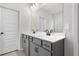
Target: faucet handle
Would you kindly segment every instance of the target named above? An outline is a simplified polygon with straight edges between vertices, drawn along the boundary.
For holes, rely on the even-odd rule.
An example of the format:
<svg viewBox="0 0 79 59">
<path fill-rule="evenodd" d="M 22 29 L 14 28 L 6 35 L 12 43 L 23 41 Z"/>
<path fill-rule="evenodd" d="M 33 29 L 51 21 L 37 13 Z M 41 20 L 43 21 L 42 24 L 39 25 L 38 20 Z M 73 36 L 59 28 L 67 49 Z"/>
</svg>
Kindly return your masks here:
<svg viewBox="0 0 79 59">
<path fill-rule="evenodd" d="M 53 28 L 52 30 L 51 28 L 50 33 L 54 32 Z"/>
</svg>

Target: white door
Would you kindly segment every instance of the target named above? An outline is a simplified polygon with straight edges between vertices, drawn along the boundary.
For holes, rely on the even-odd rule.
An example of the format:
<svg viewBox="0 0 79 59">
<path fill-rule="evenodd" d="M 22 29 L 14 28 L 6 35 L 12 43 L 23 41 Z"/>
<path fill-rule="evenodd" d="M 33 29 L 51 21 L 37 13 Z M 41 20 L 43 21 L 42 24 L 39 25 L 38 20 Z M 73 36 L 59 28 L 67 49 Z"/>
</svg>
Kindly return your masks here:
<svg viewBox="0 0 79 59">
<path fill-rule="evenodd" d="M 1 32 L 5 33 L 1 35 L 2 41 L 3 43 L 0 44 L 3 46 L 2 49 L 2 54 L 5 53 L 13 51 L 17 49 L 18 47 L 18 12 L 16 12 L 16 11 L 4 8 L 1 8 L 1 22 L 0 23 L 2 23 L 1 28 L 2 28 Z"/>
<path fill-rule="evenodd" d="M 2 45 L 3 41 L 2 37 L 3 38 L 2 36 L 4 35 L 1 35 L 2 29 L 2 23 L 3 25 L 2 20 L 1 11 L 1 7 L 0 10 L 0 54 L 2 54 L 3 48 L 3 43 Z"/>
</svg>

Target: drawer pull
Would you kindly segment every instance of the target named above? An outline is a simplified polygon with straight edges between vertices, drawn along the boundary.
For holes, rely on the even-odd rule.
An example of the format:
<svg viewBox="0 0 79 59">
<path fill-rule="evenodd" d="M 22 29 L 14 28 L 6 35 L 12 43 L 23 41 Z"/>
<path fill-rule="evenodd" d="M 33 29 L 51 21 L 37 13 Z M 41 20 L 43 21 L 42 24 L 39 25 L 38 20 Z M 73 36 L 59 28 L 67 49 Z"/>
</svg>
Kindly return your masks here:
<svg viewBox="0 0 79 59">
<path fill-rule="evenodd" d="M 26 40 L 24 40 L 24 43 L 26 43 Z"/>
<path fill-rule="evenodd" d="M 44 45 L 44 46 L 49 47 L 51 47 L 49 45 L 45 44 Z"/>
<path fill-rule="evenodd" d="M 38 47 L 35 47 L 35 52 L 38 53 Z"/>
</svg>

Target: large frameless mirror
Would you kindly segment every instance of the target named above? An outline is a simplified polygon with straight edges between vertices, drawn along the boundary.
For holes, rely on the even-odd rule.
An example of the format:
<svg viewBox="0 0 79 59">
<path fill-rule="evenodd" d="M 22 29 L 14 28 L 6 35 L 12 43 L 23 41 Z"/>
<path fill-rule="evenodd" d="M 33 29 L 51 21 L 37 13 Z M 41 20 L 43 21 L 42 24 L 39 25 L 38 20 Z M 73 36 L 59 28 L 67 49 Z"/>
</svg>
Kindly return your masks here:
<svg viewBox="0 0 79 59">
<path fill-rule="evenodd" d="M 63 32 L 63 3 L 39 3 L 37 4 L 33 3 L 31 7 L 32 15 L 31 14 L 32 18 L 32 29 L 38 29 L 38 31 L 52 30 L 55 32 Z"/>
</svg>

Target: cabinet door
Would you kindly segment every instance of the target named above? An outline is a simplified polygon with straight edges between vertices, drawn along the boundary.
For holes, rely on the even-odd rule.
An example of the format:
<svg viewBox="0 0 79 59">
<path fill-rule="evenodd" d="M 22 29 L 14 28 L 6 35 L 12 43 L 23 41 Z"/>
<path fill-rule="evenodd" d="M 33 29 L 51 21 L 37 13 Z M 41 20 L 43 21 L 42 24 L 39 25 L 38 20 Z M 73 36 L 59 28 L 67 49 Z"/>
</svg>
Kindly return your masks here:
<svg viewBox="0 0 79 59">
<path fill-rule="evenodd" d="M 31 42 L 30 43 L 30 56 L 38 56 L 38 49 L 39 49 L 37 45 Z"/>
<path fill-rule="evenodd" d="M 23 38 L 23 51 L 25 49 L 26 45 L 26 40 L 27 39 Z"/>
<path fill-rule="evenodd" d="M 52 55 L 57 56 L 64 56 L 64 40 L 61 40 L 57 42 L 52 45 L 53 46 L 52 49 Z"/>
<path fill-rule="evenodd" d="M 41 47 L 39 47 L 39 56 L 51 56 L 51 52 L 50 52 L 46 50 Z"/>
<path fill-rule="evenodd" d="M 28 40 L 26 40 L 28 39 L 24 40 L 24 45 L 26 46 L 23 46 L 23 49 L 26 56 L 30 55 L 27 53 L 29 53 L 28 48 Z"/>
<path fill-rule="evenodd" d="M 41 45 L 41 40 L 37 38 L 33 38 L 33 42 L 39 45 L 40 47 Z"/>
<path fill-rule="evenodd" d="M 21 47 L 22 49 L 23 47 L 23 35 L 25 34 L 21 34 L 21 38 L 20 36 L 21 40 L 20 38 L 21 42 L 20 41 L 21 45 L 20 43 Z"/>
<path fill-rule="evenodd" d="M 29 46 L 28 43 L 29 45 L 28 39 L 27 37 L 26 40 L 26 56 L 30 55 L 29 54 Z"/>
</svg>

